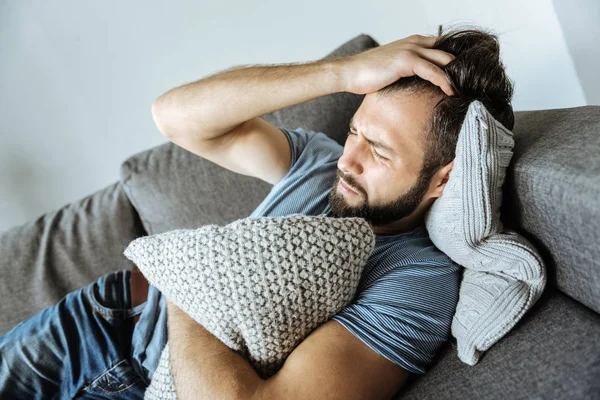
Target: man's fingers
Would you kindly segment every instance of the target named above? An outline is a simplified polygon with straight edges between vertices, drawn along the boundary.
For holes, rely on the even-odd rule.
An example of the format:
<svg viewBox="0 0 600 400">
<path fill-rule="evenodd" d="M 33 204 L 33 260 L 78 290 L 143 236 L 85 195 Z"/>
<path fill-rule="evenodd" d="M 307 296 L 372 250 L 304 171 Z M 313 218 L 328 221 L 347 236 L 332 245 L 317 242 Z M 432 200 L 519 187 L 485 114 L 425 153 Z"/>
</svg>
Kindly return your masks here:
<svg viewBox="0 0 600 400">
<path fill-rule="evenodd" d="M 427 48 L 431 48 L 435 43 L 435 41 L 439 38 L 436 36 L 425 36 L 416 34 L 410 36 L 405 39 L 407 42 L 421 46 Z"/>
<path fill-rule="evenodd" d="M 416 75 L 431 82 L 442 89 L 446 94 L 450 96 L 454 94 L 452 88 L 445 72 L 439 67 L 433 63 L 421 58 L 419 58 L 413 70 Z"/>
<path fill-rule="evenodd" d="M 453 61 L 456 57 L 450 53 L 437 49 L 427 49 L 423 48 L 417 50 L 417 51 L 421 57 L 435 64 L 440 67 L 446 66 L 449 62 Z"/>
</svg>

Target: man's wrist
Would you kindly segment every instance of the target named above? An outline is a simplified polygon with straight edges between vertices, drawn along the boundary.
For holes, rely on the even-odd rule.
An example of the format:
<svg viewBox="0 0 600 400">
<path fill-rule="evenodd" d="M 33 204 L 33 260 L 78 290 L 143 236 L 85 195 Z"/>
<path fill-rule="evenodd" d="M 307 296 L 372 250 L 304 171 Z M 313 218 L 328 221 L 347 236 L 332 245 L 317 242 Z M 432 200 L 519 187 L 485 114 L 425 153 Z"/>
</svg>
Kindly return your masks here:
<svg viewBox="0 0 600 400">
<path fill-rule="evenodd" d="M 330 92 L 334 93 L 343 92 L 347 92 L 348 84 L 347 79 L 347 75 L 345 65 L 346 65 L 343 59 L 344 57 L 339 57 L 333 59 L 323 60 L 322 63 L 325 69 L 330 80 L 331 84 Z"/>
</svg>

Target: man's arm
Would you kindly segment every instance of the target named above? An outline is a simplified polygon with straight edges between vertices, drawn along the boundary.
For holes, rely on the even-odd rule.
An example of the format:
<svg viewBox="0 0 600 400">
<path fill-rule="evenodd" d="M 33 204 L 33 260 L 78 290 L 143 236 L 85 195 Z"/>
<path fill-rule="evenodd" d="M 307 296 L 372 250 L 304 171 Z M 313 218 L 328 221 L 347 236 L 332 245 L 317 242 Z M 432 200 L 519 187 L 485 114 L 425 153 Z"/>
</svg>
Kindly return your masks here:
<svg viewBox="0 0 600 400">
<path fill-rule="evenodd" d="M 234 67 L 194 82 L 171 89 L 155 100 L 152 106 L 152 113 L 156 124 L 163 135 L 169 138 L 185 137 L 189 140 L 208 141 L 224 135 L 245 122 L 280 109 L 326 95 L 345 90 L 340 63 L 335 60 L 322 60 L 313 62 L 260 66 L 248 66 Z"/>
<path fill-rule="evenodd" d="M 276 374 L 267 380 L 262 380 L 246 360 L 230 349 L 168 300 L 168 330 L 172 372 L 178 399 L 182 400 L 199 398 L 253 400 L 287 399 L 292 400 L 325 398 L 330 399 L 390 399 L 409 376 L 409 372 L 394 364 L 371 349 L 335 320 L 327 322 L 316 329 L 296 347 Z"/>
<path fill-rule="evenodd" d="M 167 299 L 168 331 L 171 370 L 178 400 L 195 399 L 251 399 L 258 388 L 264 382 L 247 361 L 224 344 L 170 301 Z"/>
<path fill-rule="evenodd" d="M 152 106 L 152 114 L 157 127 L 167 139 L 182 148 L 233 172 L 257 178 L 274 185 L 286 175 L 290 168 L 291 154 L 287 138 L 281 130 L 259 116 L 296 103 L 343 90 L 339 65 L 333 60 L 302 64 L 256 66 L 226 70 L 222 73 L 173 89 L 159 97 Z"/>
<path fill-rule="evenodd" d="M 190 375 L 183 383 L 176 380 L 175 385 L 185 387 L 189 394 L 208 393 L 205 398 L 223 398 L 256 400 L 279 399 L 389 399 L 402 385 L 411 373 L 423 373 L 439 349 L 450 336 L 451 325 L 458 298 L 460 282 L 460 266 L 433 255 L 424 255 L 425 260 L 390 270 L 362 291 L 360 295 L 361 299 L 350 304 L 310 334 L 292 351 L 279 371 L 268 380 L 261 380 L 246 361 L 230 350 L 185 314 L 172 321 L 169 313 L 169 325 L 176 324 L 187 317 L 188 329 L 175 337 L 170 336 L 175 325 L 169 327 L 169 345 L 176 350 L 177 357 L 172 351 L 171 366 Z M 210 357 L 203 357 L 201 349 L 208 349 Z"/>
<path fill-rule="evenodd" d="M 354 55 L 306 63 L 231 68 L 220 73 L 171 89 L 154 101 L 152 108 L 152 114 L 157 127 L 165 137 L 178 146 L 234 172 L 258 178 L 274 185 L 282 179 L 289 170 L 290 156 L 287 140 L 281 130 L 259 117 L 271 112 L 329 94 L 343 91 L 359 94 L 375 91 L 405 76 L 418 75 L 439 85 L 445 90 L 449 90 L 449 84 L 442 69 L 436 64 L 445 65 L 453 56 L 440 50 L 426 48 L 433 45 L 435 37 L 413 36 Z"/>
<path fill-rule="evenodd" d="M 224 135 L 245 122 L 269 113 L 322 96 L 338 92 L 348 92 L 359 94 L 375 92 L 401 78 L 416 75 L 430 81 L 444 90 L 448 95 L 452 94 L 451 84 L 442 68 L 455 57 L 441 50 L 431 48 L 437 37 L 414 35 L 412 36 L 353 55 L 304 63 L 234 67 L 193 82 L 169 90 L 152 103 L 152 113 L 157 127 L 167 137 L 183 137 L 194 140 L 209 141 Z"/>
</svg>

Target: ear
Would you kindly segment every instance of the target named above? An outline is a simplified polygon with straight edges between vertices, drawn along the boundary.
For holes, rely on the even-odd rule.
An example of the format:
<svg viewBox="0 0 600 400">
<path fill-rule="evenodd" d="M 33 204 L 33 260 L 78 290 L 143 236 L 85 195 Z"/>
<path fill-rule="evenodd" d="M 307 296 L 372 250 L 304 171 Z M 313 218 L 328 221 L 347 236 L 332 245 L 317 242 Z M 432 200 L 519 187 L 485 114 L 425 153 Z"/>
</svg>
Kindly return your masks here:
<svg viewBox="0 0 600 400">
<path fill-rule="evenodd" d="M 431 183 L 430 190 L 432 190 L 431 197 L 437 198 L 441 196 L 446 185 L 448 181 L 454 164 L 454 159 L 453 161 L 444 166 L 438 170 L 432 178 Z"/>
</svg>

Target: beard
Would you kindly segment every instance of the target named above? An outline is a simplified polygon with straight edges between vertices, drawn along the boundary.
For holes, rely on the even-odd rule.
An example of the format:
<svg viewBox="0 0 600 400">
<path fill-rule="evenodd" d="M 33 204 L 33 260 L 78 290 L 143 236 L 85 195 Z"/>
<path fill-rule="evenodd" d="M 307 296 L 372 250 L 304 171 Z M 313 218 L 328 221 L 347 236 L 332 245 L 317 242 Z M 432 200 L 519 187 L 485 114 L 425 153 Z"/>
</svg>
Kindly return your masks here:
<svg viewBox="0 0 600 400">
<path fill-rule="evenodd" d="M 415 211 L 421 202 L 428 188 L 430 179 L 420 176 L 416 183 L 406 192 L 402 194 L 393 200 L 381 205 L 369 205 L 367 196 L 363 191 L 358 189 L 354 182 L 343 179 L 359 194 L 350 196 L 363 198 L 359 205 L 351 205 L 337 188 L 342 173 L 338 170 L 336 179 L 328 196 L 329 204 L 334 215 L 341 218 L 352 217 L 356 217 L 363 218 L 375 226 L 388 225 L 400 219 L 409 215 Z"/>
</svg>

